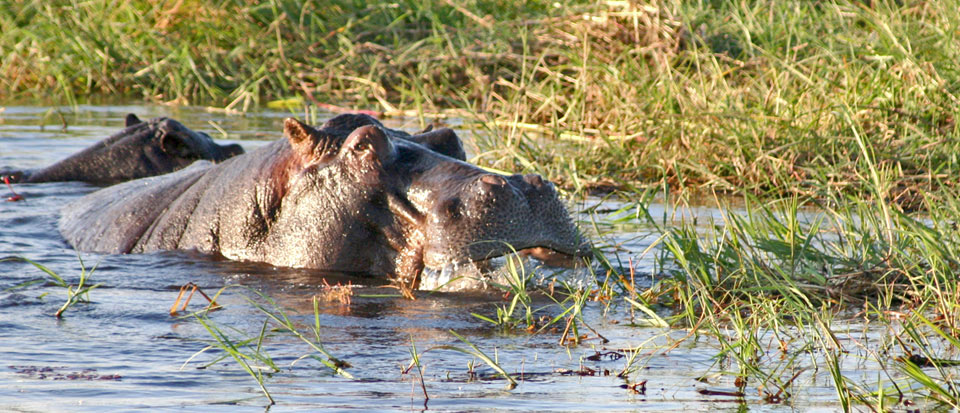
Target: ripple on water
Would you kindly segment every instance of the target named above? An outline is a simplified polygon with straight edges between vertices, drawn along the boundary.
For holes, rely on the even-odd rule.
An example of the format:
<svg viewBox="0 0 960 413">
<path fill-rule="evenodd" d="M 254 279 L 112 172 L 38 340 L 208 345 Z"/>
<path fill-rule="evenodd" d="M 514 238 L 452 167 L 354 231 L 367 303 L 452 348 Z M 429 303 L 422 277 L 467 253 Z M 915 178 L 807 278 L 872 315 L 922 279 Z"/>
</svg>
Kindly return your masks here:
<svg viewBox="0 0 960 413">
<path fill-rule="evenodd" d="M 44 304 L 44 301 L 38 297 L 26 295 L 18 293 L 8 293 L 0 295 L 0 308 L 19 307 L 26 307 Z M 0 331 L 4 328 L 3 324 L 0 324 Z"/>
</svg>

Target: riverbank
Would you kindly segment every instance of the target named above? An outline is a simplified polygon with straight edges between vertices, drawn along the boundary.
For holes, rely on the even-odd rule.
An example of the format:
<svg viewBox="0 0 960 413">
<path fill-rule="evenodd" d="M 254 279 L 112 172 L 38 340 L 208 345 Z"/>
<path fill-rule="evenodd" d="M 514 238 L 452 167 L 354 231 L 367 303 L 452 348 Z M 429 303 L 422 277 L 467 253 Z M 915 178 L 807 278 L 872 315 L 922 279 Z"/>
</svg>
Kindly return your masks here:
<svg viewBox="0 0 960 413">
<path fill-rule="evenodd" d="M 51 97 L 69 102 L 91 95 L 121 96 L 171 104 L 197 104 L 241 111 L 268 105 L 288 106 L 326 104 L 421 117 L 424 124 L 454 114 L 491 133 L 478 152 L 479 162 L 498 169 L 545 173 L 571 191 L 637 190 L 666 181 L 674 188 L 817 197 L 836 190 L 859 197 L 883 197 L 909 209 L 921 208 L 920 194 L 955 186 L 958 163 L 955 86 L 960 80 L 955 64 L 960 46 L 955 2 L 753 2 L 748 4 L 665 2 L 656 7 L 617 1 L 593 3 L 549 2 L 510 6 L 480 0 L 466 5 L 448 1 L 374 4 L 363 6 L 306 0 L 272 1 L 257 6 L 234 0 L 212 4 L 187 0 L 159 2 L 46 2 L 35 0 L 0 9 L 0 48 L 7 51 L 0 70 L 0 98 Z M 880 193 L 871 192 L 869 169 L 879 172 Z"/>
</svg>

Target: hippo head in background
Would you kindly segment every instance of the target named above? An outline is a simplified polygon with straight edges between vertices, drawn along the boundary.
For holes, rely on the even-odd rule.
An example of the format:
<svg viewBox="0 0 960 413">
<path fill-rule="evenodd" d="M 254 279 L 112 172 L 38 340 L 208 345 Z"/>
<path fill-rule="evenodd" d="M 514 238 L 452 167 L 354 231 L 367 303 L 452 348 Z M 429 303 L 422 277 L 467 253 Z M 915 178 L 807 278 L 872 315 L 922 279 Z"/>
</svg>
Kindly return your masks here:
<svg viewBox="0 0 960 413">
<path fill-rule="evenodd" d="M 71 156 L 45 168 L 15 174 L 11 174 L 22 182 L 81 181 L 98 184 L 112 184 L 139 178 L 160 175 L 184 168 L 198 160 L 222 161 L 244 152 L 238 144 L 218 145 L 206 133 L 193 131 L 176 120 L 163 117 L 143 122 L 135 114 L 127 114 L 125 129 Z"/>
<path fill-rule="evenodd" d="M 535 174 L 506 176 L 488 172 L 465 161 L 461 142 L 452 130 L 442 129 L 411 136 L 384 127 L 372 118 L 356 115 L 337 117 L 318 131 L 292 118 L 285 121 L 284 132 L 296 151 L 316 159 L 315 163 L 298 171 L 289 188 L 275 228 L 283 227 L 284 213 L 289 212 L 300 238 L 326 232 L 320 239 L 338 238 L 338 243 L 301 244 L 296 248 L 284 250 L 280 255 L 291 257 L 290 265 L 299 263 L 316 248 L 322 249 L 338 244 L 358 253 L 342 255 L 361 261 L 376 262 L 393 257 L 378 270 L 414 284 L 422 268 L 441 270 L 448 265 L 482 261 L 518 251 L 524 252 L 551 263 L 559 257 L 574 258 L 585 256 L 589 249 L 552 184 Z M 325 228 L 306 228 L 312 224 L 329 228 L 329 222 L 359 222 L 327 232 Z M 292 199 L 306 208 L 295 212 L 288 208 Z M 310 214 L 325 214 L 323 219 L 303 220 Z M 342 262 L 331 267 L 346 269 L 354 265 Z M 349 131 L 345 139 L 331 138 Z"/>
</svg>

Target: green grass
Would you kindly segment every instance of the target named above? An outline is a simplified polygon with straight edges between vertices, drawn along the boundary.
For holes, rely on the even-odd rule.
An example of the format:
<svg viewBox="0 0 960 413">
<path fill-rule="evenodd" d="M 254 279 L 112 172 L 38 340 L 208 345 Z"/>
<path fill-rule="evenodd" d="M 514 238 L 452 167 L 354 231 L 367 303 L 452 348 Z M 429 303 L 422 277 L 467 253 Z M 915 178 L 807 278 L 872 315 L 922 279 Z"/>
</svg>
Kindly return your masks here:
<svg viewBox="0 0 960 413">
<path fill-rule="evenodd" d="M 650 289 L 636 290 L 619 267 L 610 267 L 608 274 L 618 281 L 613 295 L 630 301 L 647 315 L 646 321 L 661 320 L 671 328 L 691 329 L 689 337 L 705 337 L 717 348 L 716 363 L 710 370 L 736 381 L 741 389 L 755 389 L 768 401 L 787 401 L 796 389 L 822 373 L 835 386 L 838 404 L 846 411 L 863 406 L 876 411 L 920 405 L 955 409 L 959 401 L 956 386 L 960 324 L 960 294 L 956 274 L 960 266 L 960 205 L 955 194 L 945 202 L 924 198 L 926 215 L 913 217 L 896 210 L 892 200 L 859 200 L 837 192 L 819 201 L 802 202 L 796 197 L 764 202 L 747 196 L 744 208 L 728 206 L 722 197 L 716 201 L 722 213 L 719 223 L 658 221 L 646 215 L 636 216 L 664 233 L 659 279 Z M 848 367 L 858 358 L 879 367 L 876 382 L 865 382 Z M 849 331 L 851 323 L 869 322 L 888 330 L 862 341 Z M 864 185 L 887 185 L 880 177 Z M 871 166 L 863 165 L 867 177 Z"/>
<path fill-rule="evenodd" d="M 327 327 L 320 324 L 319 300 L 313 297 L 313 308 L 314 324 L 306 329 L 306 334 L 299 323 L 290 317 L 285 309 L 268 296 L 259 291 L 245 288 L 252 295 L 242 295 L 250 305 L 266 317 L 256 335 L 252 335 L 236 327 L 220 325 L 210 318 L 208 309 L 190 315 L 214 338 L 210 345 L 202 349 L 185 362 L 184 366 L 200 354 L 212 349 L 218 349 L 221 354 L 203 367 L 205 368 L 218 363 L 230 357 L 255 380 L 271 406 L 276 403 L 266 386 L 265 381 L 270 375 L 283 371 L 275 363 L 266 350 L 267 343 L 274 341 L 279 336 L 293 336 L 307 345 L 311 350 L 297 359 L 290 366 L 303 359 L 313 359 L 328 368 L 334 373 L 346 379 L 354 379 L 353 375 L 345 370 L 352 366 L 346 361 L 333 356 L 322 344 L 321 336 Z M 213 298 L 214 302 L 226 290 L 230 288 L 245 287 L 233 285 L 221 288 Z"/>
<path fill-rule="evenodd" d="M 451 345 L 438 345 L 425 350 L 422 354 L 432 350 L 449 350 L 454 351 L 478 358 L 485 363 L 508 381 L 507 389 L 510 390 L 514 389 L 518 383 L 498 362 L 495 358 L 492 358 L 485 353 L 477 346 L 461 335 L 452 330 L 447 331 L 469 348 L 464 348 Z M 415 356 L 415 362 L 419 363 L 419 356 Z"/>
<path fill-rule="evenodd" d="M 76 285 L 70 283 L 54 271 L 40 263 L 23 257 L 10 257 L 0 259 L 0 262 L 7 261 L 19 261 L 28 263 L 41 271 L 51 278 L 48 283 L 66 290 L 66 300 L 62 306 L 54 313 L 54 317 L 61 318 L 66 310 L 78 303 L 90 303 L 90 292 L 100 286 L 101 284 L 88 285 L 88 281 L 96 269 L 96 266 L 90 269 L 85 268 L 82 258 L 78 257 L 80 268 L 80 273 L 78 281 Z M 3 293 L 28 287 L 35 284 L 45 283 L 42 278 L 27 281 L 14 286 L 3 289 Z M 46 296 L 47 292 L 41 295 L 41 297 Z"/>
<path fill-rule="evenodd" d="M 235 329 L 227 329 L 216 324 L 204 314 L 194 314 L 197 322 L 201 324 L 214 339 L 213 343 L 198 352 L 187 361 L 188 362 L 201 353 L 215 348 L 220 350 L 223 354 L 204 366 L 205 368 L 224 360 L 228 355 L 246 372 L 256 381 L 260 389 L 271 405 L 275 404 L 275 400 L 267 389 L 264 383 L 266 378 L 264 374 L 265 369 L 269 374 L 280 372 L 280 368 L 276 365 L 263 347 L 264 341 L 267 337 L 267 320 L 263 323 L 258 335 L 247 339 L 238 340 L 231 335 L 244 333 Z"/>
<path fill-rule="evenodd" d="M 457 116 L 489 134 L 480 140 L 479 162 L 502 170 L 543 173 L 572 191 L 621 189 L 630 192 L 658 183 L 664 174 L 672 187 L 764 194 L 820 197 L 837 189 L 860 196 L 882 196 L 906 208 L 922 207 L 921 193 L 954 186 L 958 171 L 957 86 L 960 82 L 957 1 L 840 1 L 664 2 L 651 6 L 614 2 L 549 1 L 519 4 L 500 1 L 365 3 L 344 1 L 276 0 L 254 4 L 236 0 L 146 2 L 7 0 L 0 8 L 0 99 L 47 97 L 67 101 L 98 95 L 249 110 L 276 101 L 277 105 L 326 103 L 420 117 L 426 123 L 438 116 Z M 892 177 L 878 195 L 868 192 L 858 171 L 864 142 L 870 143 L 877 168 Z"/>
</svg>

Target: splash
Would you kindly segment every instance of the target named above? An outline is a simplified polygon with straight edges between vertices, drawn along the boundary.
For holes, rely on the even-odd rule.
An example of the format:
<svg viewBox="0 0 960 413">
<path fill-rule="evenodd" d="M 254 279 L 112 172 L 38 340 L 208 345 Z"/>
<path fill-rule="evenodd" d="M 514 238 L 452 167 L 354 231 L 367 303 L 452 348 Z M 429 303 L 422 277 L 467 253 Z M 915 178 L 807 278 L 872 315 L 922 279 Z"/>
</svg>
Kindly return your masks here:
<svg viewBox="0 0 960 413">
<path fill-rule="evenodd" d="M 576 288 L 590 287 L 595 283 L 592 269 L 585 265 L 579 265 L 574 268 L 564 268 L 550 266 L 535 258 L 522 254 L 511 254 L 478 262 L 450 263 L 440 269 L 425 268 L 421 275 L 419 290 L 452 292 L 461 291 L 484 290 L 500 285 L 507 285 L 514 276 L 511 272 L 516 272 L 522 279 L 526 279 L 530 287 L 546 287 L 552 284 L 565 283 Z M 510 260 L 514 264 L 511 269 Z"/>
</svg>

